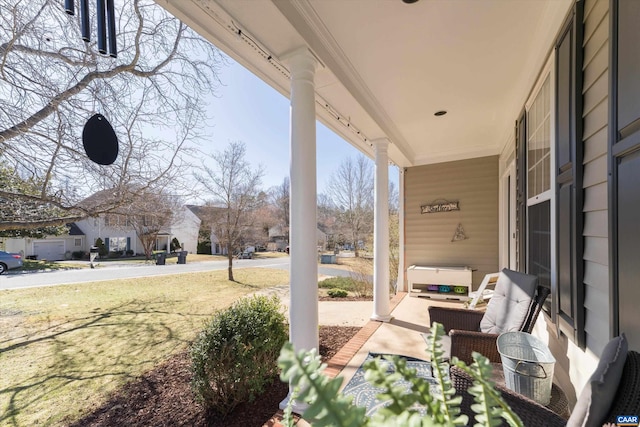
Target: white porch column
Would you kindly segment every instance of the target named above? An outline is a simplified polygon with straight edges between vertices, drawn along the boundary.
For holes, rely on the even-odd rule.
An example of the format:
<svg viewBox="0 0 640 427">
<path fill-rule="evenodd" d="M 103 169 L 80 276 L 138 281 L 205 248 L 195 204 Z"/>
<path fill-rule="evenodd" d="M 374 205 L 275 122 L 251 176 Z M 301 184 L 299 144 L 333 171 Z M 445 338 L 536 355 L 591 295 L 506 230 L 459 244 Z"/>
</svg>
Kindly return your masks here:
<svg viewBox="0 0 640 427">
<path fill-rule="evenodd" d="M 404 216 L 405 214 L 404 199 L 405 172 L 403 167 L 398 167 L 399 174 L 398 185 L 398 222 L 399 220 L 398 229 L 398 246 L 399 244 L 398 253 L 399 260 L 398 260 L 397 291 L 407 291 L 405 276 L 405 230 L 404 223 L 405 225 Z"/>
<path fill-rule="evenodd" d="M 315 89 L 314 78 L 317 61 L 306 47 L 293 52 L 285 58 L 290 67 L 291 76 L 290 163 L 290 337 L 296 351 L 318 348 L 318 295 L 317 236 L 316 139 Z M 305 406 L 295 402 L 293 406 L 294 413 L 304 412 Z M 283 409 L 289 400 L 289 396 L 280 405 Z"/>
<path fill-rule="evenodd" d="M 389 294 L 390 290 L 389 265 L 389 221 L 388 188 L 389 184 L 388 175 L 388 139 L 379 139 L 373 141 L 375 149 L 375 196 L 374 227 L 374 271 L 373 275 L 374 285 L 374 309 L 371 319 L 386 322 L 390 320 L 390 301 Z"/>
</svg>

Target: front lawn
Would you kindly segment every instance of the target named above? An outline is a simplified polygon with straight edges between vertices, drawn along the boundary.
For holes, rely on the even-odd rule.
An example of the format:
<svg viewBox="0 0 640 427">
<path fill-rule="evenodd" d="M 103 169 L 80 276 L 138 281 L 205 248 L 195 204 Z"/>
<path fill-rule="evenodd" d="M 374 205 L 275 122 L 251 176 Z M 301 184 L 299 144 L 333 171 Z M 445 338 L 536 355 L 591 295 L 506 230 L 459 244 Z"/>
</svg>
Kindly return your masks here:
<svg viewBox="0 0 640 427">
<path fill-rule="evenodd" d="M 237 282 L 227 281 L 227 271 L 218 271 L 38 288 L 0 291 L 0 425 L 22 426 L 67 424 L 103 402 L 119 386 L 149 370 L 178 351 L 185 349 L 201 328 L 203 322 L 217 310 L 227 307 L 237 298 L 262 288 L 288 283 L 288 271 L 253 268 L 233 271 Z"/>
<path fill-rule="evenodd" d="M 59 263 L 61 262 L 42 260 L 29 260 L 25 259 L 22 266 L 21 270 L 28 271 L 35 271 L 42 270 L 46 271 L 53 270 L 63 270 L 83 268 L 87 268 L 89 266 L 85 263 L 77 262 L 78 263 L 71 262 Z"/>
</svg>

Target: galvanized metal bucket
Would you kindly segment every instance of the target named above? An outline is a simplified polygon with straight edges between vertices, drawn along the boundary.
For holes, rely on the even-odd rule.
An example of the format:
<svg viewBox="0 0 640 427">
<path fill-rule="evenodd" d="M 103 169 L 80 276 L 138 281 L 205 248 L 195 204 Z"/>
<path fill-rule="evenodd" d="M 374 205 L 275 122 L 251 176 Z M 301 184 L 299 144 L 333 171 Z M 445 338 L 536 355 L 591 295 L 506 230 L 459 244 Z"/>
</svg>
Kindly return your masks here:
<svg viewBox="0 0 640 427">
<path fill-rule="evenodd" d="M 502 361 L 506 387 L 531 399 L 544 406 L 549 405 L 553 380 L 554 366 L 556 361 L 549 349 L 541 340 L 525 332 L 507 332 L 498 336 L 497 345 Z"/>
</svg>

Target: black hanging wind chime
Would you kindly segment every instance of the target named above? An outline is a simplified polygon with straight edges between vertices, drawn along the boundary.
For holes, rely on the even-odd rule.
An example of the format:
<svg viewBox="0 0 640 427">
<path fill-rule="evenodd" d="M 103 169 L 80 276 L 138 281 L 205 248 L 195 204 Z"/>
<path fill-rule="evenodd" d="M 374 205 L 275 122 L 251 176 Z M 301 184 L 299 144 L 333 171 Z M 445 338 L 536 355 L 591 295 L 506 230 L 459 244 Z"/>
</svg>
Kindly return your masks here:
<svg viewBox="0 0 640 427">
<path fill-rule="evenodd" d="M 114 163 L 118 155 L 119 150 L 117 137 L 113 128 L 106 118 L 101 113 L 96 113 L 85 124 L 82 136 L 84 149 L 88 157 L 94 162 L 101 165 L 110 165 Z M 97 38 L 98 52 L 103 55 L 107 55 L 107 28 L 108 30 L 108 55 L 113 58 L 117 58 L 116 30 L 114 0 L 96 0 L 97 16 Z M 79 0 L 80 6 L 80 23 L 82 40 L 87 43 L 91 41 L 89 0 Z M 65 0 L 65 12 L 70 15 L 75 15 L 75 0 Z"/>
</svg>

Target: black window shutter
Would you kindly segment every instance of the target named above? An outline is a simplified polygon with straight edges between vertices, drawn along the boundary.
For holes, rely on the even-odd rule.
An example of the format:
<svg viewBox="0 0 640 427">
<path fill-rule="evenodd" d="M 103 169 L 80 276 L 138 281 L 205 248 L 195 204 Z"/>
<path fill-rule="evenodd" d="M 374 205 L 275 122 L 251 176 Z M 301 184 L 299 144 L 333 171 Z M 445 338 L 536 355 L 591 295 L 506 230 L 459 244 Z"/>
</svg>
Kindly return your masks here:
<svg viewBox="0 0 640 427">
<path fill-rule="evenodd" d="M 613 0 L 611 12 L 613 18 L 611 66 L 611 91 L 612 97 L 610 123 L 610 161 L 609 165 L 611 173 L 609 190 L 611 194 L 609 207 L 610 233 L 612 240 L 610 259 L 612 269 L 611 284 L 611 336 L 625 332 L 630 348 L 640 349 L 640 333 L 638 329 L 638 301 L 640 297 L 640 288 L 638 278 L 640 267 L 638 256 L 640 233 L 640 197 L 638 187 L 640 176 L 640 81 L 638 77 L 640 70 L 640 52 L 638 48 L 640 37 L 637 27 L 640 16 L 640 2 L 624 0 Z"/>
<path fill-rule="evenodd" d="M 569 19 L 556 45 L 556 168 L 555 172 L 556 184 L 557 284 L 552 290 L 553 305 L 560 329 L 584 349 L 583 266 L 583 232 L 582 147 L 582 100 L 581 67 L 576 64 L 582 64 L 582 2 L 577 2 L 574 13 Z"/>
</svg>

